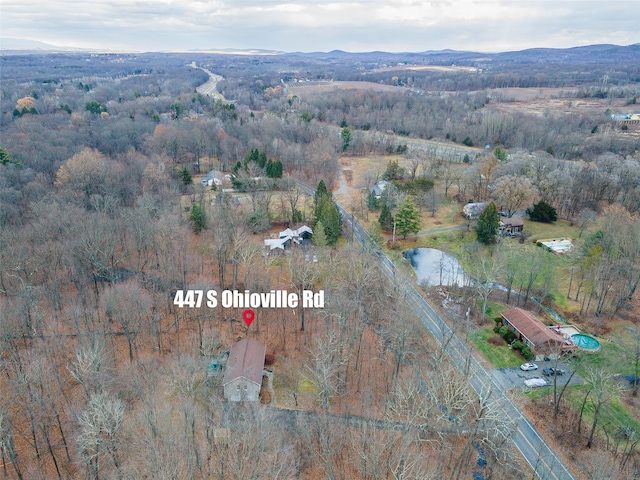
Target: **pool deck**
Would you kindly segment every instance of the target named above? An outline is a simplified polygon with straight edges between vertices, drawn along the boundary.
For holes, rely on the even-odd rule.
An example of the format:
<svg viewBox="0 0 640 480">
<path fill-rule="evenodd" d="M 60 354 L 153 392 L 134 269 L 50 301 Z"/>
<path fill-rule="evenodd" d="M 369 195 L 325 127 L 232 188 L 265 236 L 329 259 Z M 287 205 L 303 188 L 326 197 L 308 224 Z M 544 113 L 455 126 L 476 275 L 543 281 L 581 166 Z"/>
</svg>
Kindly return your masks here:
<svg viewBox="0 0 640 480">
<path fill-rule="evenodd" d="M 550 326 L 549 328 L 561 334 L 566 341 L 573 343 L 571 339 L 571 335 L 582 333 L 579 328 L 572 325 L 556 325 L 554 326 Z"/>
</svg>

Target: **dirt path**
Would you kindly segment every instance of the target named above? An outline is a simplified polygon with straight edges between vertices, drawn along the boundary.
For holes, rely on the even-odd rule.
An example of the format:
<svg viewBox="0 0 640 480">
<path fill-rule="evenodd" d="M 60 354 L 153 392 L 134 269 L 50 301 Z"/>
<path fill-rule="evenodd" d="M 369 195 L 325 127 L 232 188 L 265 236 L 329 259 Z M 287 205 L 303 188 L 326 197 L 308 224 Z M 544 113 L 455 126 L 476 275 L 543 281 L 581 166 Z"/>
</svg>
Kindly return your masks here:
<svg viewBox="0 0 640 480">
<path fill-rule="evenodd" d="M 336 195 L 342 195 L 347 199 L 352 201 L 352 197 L 350 193 L 349 188 L 347 185 L 344 174 L 344 168 L 340 168 L 339 181 L 339 188 L 333 192 Z"/>
</svg>

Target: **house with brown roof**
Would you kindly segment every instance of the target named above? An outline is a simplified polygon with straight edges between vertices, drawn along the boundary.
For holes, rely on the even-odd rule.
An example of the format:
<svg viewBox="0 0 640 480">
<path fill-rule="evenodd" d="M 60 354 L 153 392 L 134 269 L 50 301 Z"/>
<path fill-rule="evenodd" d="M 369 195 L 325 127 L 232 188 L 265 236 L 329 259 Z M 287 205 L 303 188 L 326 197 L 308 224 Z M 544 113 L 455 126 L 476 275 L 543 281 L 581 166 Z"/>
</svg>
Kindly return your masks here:
<svg viewBox="0 0 640 480">
<path fill-rule="evenodd" d="M 498 232 L 503 235 L 514 236 L 520 235 L 523 230 L 523 221 L 521 217 L 514 216 L 510 218 L 506 217 L 501 217 L 499 224 Z"/>
<path fill-rule="evenodd" d="M 536 360 L 540 360 L 546 357 L 552 357 L 556 355 L 562 350 L 571 350 L 574 346 L 565 340 L 561 334 L 546 325 L 530 312 L 519 308 L 515 307 L 508 310 L 502 314 L 503 325 L 513 332 L 518 339 L 532 350 L 536 356 Z"/>
<path fill-rule="evenodd" d="M 231 347 L 223 380 L 224 396 L 227 401 L 258 401 L 263 375 L 266 350 L 266 345 L 259 341 L 249 337 L 248 336 Z"/>
</svg>

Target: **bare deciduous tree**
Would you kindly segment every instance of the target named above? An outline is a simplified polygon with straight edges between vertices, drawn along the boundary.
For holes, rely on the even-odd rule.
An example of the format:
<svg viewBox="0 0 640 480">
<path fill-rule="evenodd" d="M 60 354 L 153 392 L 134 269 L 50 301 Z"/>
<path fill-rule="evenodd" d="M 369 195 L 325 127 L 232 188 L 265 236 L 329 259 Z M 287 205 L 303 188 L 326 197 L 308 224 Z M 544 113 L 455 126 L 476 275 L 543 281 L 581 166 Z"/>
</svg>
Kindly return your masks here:
<svg viewBox="0 0 640 480">
<path fill-rule="evenodd" d="M 118 444 L 117 440 L 123 424 L 125 409 L 124 403 L 119 399 L 104 393 L 97 393 L 90 397 L 86 408 L 80 415 L 78 419 L 80 430 L 77 440 L 78 446 L 90 478 L 97 480 L 103 468 L 100 461 L 104 454 L 108 454 L 117 472 L 119 478 L 123 478 L 123 474 L 119 456 Z"/>
<path fill-rule="evenodd" d="M 511 217 L 517 210 L 534 204 L 539 197 L 537 189 L 527 177 L 511 175 L 506 175 L 496 180 L 492 189 L 492 195 L 501 209 L 507 212 L 508 217 Z"/>
</svg>

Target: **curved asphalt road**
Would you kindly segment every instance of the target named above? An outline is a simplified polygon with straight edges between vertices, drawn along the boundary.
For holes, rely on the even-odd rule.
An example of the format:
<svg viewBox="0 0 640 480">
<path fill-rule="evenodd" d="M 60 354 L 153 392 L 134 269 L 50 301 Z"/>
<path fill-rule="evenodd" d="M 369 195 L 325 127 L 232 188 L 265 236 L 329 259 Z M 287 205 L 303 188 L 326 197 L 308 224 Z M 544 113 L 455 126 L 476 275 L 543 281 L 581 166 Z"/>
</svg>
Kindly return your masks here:
<svg viewBox="0 0 640 480">
<path fill-rule="evenodd" d="M 573 476 L 561 460 L 555 455 L 535 428 L 506 394 L 504 389 L 494 381 L 493 377 L 470 353 L 469 347 L 458 337 L 413 286 L 403 273 L 397 269 L 386 255 L 369 237 L 367 233 L 352 215 L 338 203 L 336 203 L 344 221 L 353 231 L 353 236 L 361 245 L 370 247 L 378 256 L 380 269 L 404 295 L 408 303 L 437 341 L 446 348 L 446 352 L 452 361 L 462 371 L 468 373 L 470 383 L 479 396 L 486 398 L 491 397 L 500 405 L 505 416 L 515 421 L 515 430 L 511 439 L 533 470 L 534 474 L 541 480 L 574 480 Z M 299 188 L 312 197 L 315 193 L 315 189 L 296 181 Z"/>
</svg>

